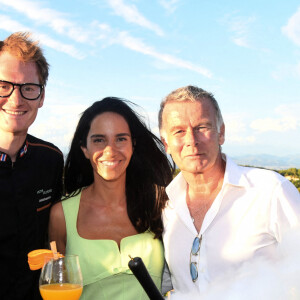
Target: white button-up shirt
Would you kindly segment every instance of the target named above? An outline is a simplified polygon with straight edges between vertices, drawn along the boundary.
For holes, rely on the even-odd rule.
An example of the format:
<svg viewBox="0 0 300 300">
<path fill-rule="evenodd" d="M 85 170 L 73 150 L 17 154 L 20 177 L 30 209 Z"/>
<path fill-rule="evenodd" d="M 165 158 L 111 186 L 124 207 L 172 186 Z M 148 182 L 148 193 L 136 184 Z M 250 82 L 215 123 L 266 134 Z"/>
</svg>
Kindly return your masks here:
<svg viewBox="0 0 300 300">
<path fill-rule="evenodd" d="M 206 291 L 211 283 L 213 287 L 213 281 L 226 273 L 241 267 L 243 263 L 257 257 L 264 257 L 268 259 L 278 259 L 280 255 L 277 250 L 277 246 L 286 230 L 299 224 L 300 208 L 300 194 L 293 184 L 287 179 L 275 172 L 263 169 L 242 167 L 237 165 L 223 154 L 226 164 L 225 174 L 222 188 L 204 218 L 200 233 L 196 230 L 186 203 L 186 192 L 187 184 L 181 173 L 175 178 L 167 188 L 169 199 L 168 204 L 163 213 L 164 231 L 163 236 L 166 260 L 171 271 L 173 288 L 180 293 L 201 293 Z M 193 241 L 198 234 L 203 236 L 197 263 L 198 273 L 198 280 L 194 283 L 191 278 L 190 271 L 190 254 Z"/>
</svg>

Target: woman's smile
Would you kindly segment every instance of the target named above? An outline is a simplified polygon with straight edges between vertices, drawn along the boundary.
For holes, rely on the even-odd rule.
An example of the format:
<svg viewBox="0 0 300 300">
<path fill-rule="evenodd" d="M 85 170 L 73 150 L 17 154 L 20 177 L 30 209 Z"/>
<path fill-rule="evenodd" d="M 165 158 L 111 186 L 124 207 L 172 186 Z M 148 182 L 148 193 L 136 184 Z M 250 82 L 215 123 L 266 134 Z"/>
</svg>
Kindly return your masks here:
<svg viewBox="0 0 300 300">
<path fill-rule="evenodd" d="M 90 130 L 87 137 L 87 143 L 86 147 L 82 147 L 82 150 L 86 158 L 89 159 L 93 168 L 95 173 L 104 179 L 108 181 L 126 177 L 126 170 L 130 162 L 133 151 L 131 133 L 127 122 L 121 115 L 111 112 L 104 112 L 94 118 L 91 124 Z"/>
</svg>

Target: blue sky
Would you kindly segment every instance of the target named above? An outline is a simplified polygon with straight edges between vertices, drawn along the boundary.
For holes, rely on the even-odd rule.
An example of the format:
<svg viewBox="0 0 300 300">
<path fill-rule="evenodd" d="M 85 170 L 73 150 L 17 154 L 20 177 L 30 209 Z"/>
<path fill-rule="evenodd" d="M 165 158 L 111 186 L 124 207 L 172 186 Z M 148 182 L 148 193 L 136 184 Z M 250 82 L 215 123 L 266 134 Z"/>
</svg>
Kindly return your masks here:
<svg viewBox="0 0 300 300">
<path fill-rule="evenodd" d="M 57 144 L 66 153 L 81 112 L 95 101 L 107 96 L 115 96 L 128 99 L 141 106 L 140 112 L 146 116 L 146 121 L 154 132 L 158 135 L 157 114 L 161 99 L 174 89 L 191 84 L 196 85 L 214 94 L 221 108 L 226 126 L 226 138 L 223 151 L 232 156 L 248 154 L 269 154 L 281 156 L 300 153 L 300 2 L 295 0 L 284 1 L 258 0 L 247 1 L 157 0 L 41 0 L 0 0 L 0 37 L 1 41 L 14 31 L 31 31 L 34 39 L 39 39 L 51 67 L 49 79 L 46 89 L 46 101 L 29 133 Z"/>
</svg>

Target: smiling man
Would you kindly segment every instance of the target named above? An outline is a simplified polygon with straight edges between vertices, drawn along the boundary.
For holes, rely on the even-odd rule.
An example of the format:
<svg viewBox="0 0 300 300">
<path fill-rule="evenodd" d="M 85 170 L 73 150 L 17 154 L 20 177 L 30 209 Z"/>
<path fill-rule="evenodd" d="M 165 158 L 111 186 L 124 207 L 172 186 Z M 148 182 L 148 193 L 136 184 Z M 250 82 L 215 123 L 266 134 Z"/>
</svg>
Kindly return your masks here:
<svg viewBox="0 0 300 300">
<path fill-rule="evenodd" d="M 238 166 L 226 155 L 221 152 L 221 146 L 225 140 L 225 127 L 219 106 L 213 95 L 196 86 L 187 86 L 176 90 L 169 94 L 162 102 L 159 114 L 159 124 L 161 137 L 167 153 L 171 155 L 181 172 L 171 183 L 167 188 L 169 200 L 163 214 L 164 230 L 163 236 L 166 260 L 170 268 L 175 294 L 183 294 L 180 299 L 186 299 L 183 295 L 187 293 L 201 294 L 207 292 L 209 287 L 214 287 L 213 283 L 232 270 L 237 270 L 246 262 L 258 257 L 271 260 L 281 259 L 277 247 L 287 230 L 299 225 L 300 205 L 300 199 L 299 192 L 287 179 L 272 171 Z"/>
<path fill-rule="evenodd" d="M 28 134 L 28 129 L 36 118 L 39 109 L 43 106 L 45 95 L 45 87 L 48 76 L 48 64 L 38 44 L 30 40 L 29 34 L 17 32 L 11 35 L 6 39 L 0 42 L 0 215 L 0 281 L 1 299 L 40 299 L 38 287 L 39 272 L 29 270 L 26 254 L 32 250 L 45 247 L 46 235 L 51 204 L 60 198 L 63 162 L 63 156 L 60 150 L 52 144 L 39 139 Z"/>
</svg>

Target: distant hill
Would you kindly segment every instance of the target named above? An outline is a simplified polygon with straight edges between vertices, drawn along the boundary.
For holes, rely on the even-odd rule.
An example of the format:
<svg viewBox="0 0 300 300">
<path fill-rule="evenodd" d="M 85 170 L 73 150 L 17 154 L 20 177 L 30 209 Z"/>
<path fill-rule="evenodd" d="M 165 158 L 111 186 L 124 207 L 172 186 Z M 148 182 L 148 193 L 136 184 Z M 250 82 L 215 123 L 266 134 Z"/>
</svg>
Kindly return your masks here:
<svg viewBox="0 0 300 300">
<path fill-rule="evenodd" d="M 294 155 L 281 156 L 277 156 L 265 154 L 262 154 L 258 155 L 249 155 L 235 156 L 231 157 L 237 164 L 242 165 L 247 165 L 251 166 L 262 167 L 270 169 L 280 170 L 292 168 L 300 168 L 300 154 Z"/>
</svg>

